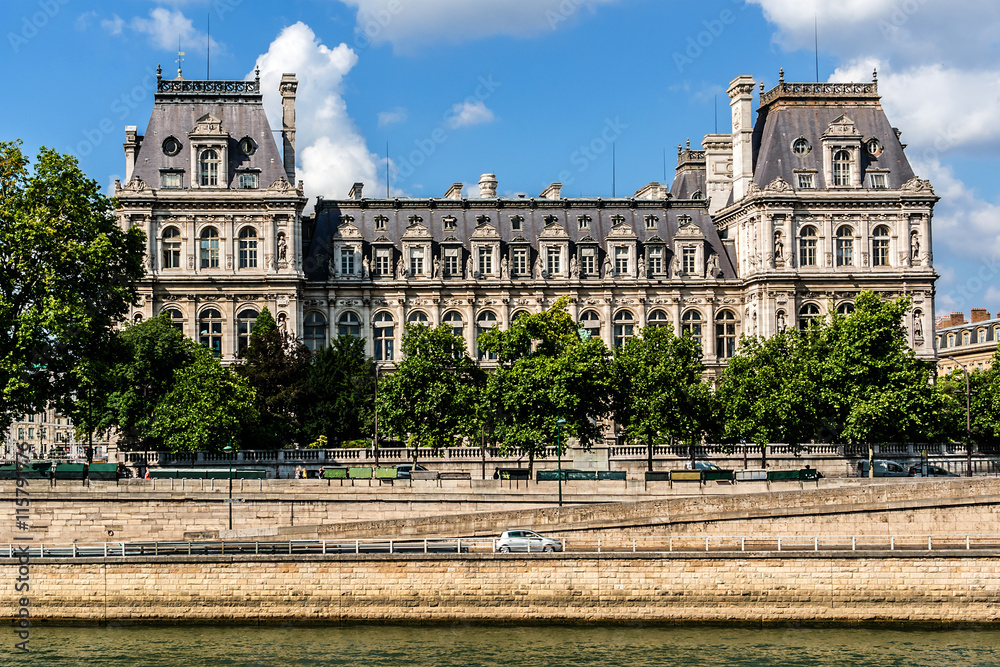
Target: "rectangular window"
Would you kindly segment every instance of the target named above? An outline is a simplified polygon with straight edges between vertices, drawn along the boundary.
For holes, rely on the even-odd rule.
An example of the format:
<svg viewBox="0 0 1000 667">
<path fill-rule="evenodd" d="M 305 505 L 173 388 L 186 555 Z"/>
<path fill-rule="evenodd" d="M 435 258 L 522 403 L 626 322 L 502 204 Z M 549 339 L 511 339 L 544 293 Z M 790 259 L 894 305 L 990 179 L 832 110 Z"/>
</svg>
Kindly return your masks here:
<svg viewBox="0 0 1000 667">
<path fill-rule="evenodd" d="M 558 247 L 549 247 L 547 250 L 547 270 L 550 276 L 558 276 L 561 272 L 561 249 Z"/>
<path fill-rule="evenodd" d="M 889 238 L 875 238 L 873 241 L 873 249 L 872 266 L 889 266 Z"/>
<path fill-rule="evenodd" d="M 445 216 L 442 220 L 443 231 L 447 233 L 455 231 L 457 222 L 456 218 L 452 216 Z"/>
<path fill-rule="evenodd" d="M 512 271 L 514 275 L 521 276 L 527 275 L 528 257 L 528 250 L 523 248 L 513 249 L 512 256 Z"/>
<path fill-rule="evenodd" d="M 180 243 L 175 241 L 165 241 L 163 244 L 163 269 L 169 269 L 180 268 L 181 263 L 180 256 Z"/>
<path fill-rule="evenodd" d="M 33 440 L 35 436 L 35 429 L 33 428 L 28 428 L 28 438 L 29 440 Z"/>
<path fill-rule="evenodd" d="M 385 231 L 388 220 L 385 216 L 377 216 L 374 218 L 375 228 L 376 231 Z"/>
<path fill-rule="evenodd" d="M 412 249 L 410 259 L 410 272 L 411 276 L 419 276 L 424 274 L 424 252 L 422 248 Z"/>
<path fill-rule="evenodd" d="M 375 256 L 375 261 L 374 272 L 376 276 L 387 276 L 391 275 L 391 256 L 389 250 L 377 250 Z"/>
<path fill-rule="evenodd" d="M 683 271 L 687 274 L 693 274 L 696 270 L 696 248 L 692 247 L 683 247 Z"/>
<path fill-rule="evenodd" d="M 24 440 L 25 430 L 24 428 L 19 428 L 18 431 L 18 440 Z"/>
<path fill-rule="evenodd" d="M 887 181 L 886 174 L 880 173 L 870 174 L 871 188 L 876 189 L 887 189 Z"/>
<path fill-rule="evenodd" d="M 492 248 L 486 247 L 480 247 L 478 255 L 478 272 L 483 275 L 490 275 L 493 273 L 492 266 L 492 260 L 493 256 L 492 252 Z"/>
<path fill-rule="evenodd" d="M 591 219 L 588 215 L 583 215 L 578 217 L 579 230 L 590 230 L 590 225 Z"/>
<path fill-rule="evenodd" d="M 837 266 L 853 266 L 854 262 L 853 257 L 853 238 L 837 238 Z"/>
<path fill-rule="evenodd" d="M 162 187 L 165 189 L 178 189 L 182 187 L 182 172 L 164 172 L 161 174 L 162 182 Z"/>
<path fill-rule="evenodd" d="M 814 185 L 813 174 L 798 174 L 797 177 L 798 189 L 814 189 Z"/>
<path fill-rule="evenodd" d="M 29 423 L 33 423 L 34 421 L 34 416 L 33 414 L 31 415 L 27 415 L 27 419 L 26 419 Z"/>
<path fill-rule="evenodd" d="M 340 273 L 343 275 L 354 275 L 355 271 L 355 252 L 353 248 L 341 248 L 341 269 Z"/>
<path fill-rule="evenodd" d="M 580 264 L 580 268 L 581 276 L 596 276 L 597 272 L 596 250 L 592 248 L 586 248 L 581 251 Z"/>
<path fill-rule="evenodd" d="M 510 217 L 511 228 L 512 232 L 522 232 L 522 227 L 523 217 L 518 215 Z"/>
<path fill-rule="evenodd" d="M 651 248 L 648 252 L 648 269 L 652 275 L 660 275 L 663 271 L 663 252 L 662 248 Z"/>
<path fill-rule="evenodd" d="M 615 247 L 615 272 L 620 275 L 629 273 L 629 249 L 626 247 Z"/>
<path fill-rule="evenodd" d="M 443 268 L 445 276 L 454 277 L 460 275 L 459 268 L 459 249 L 446 249 L 444 255 L 444 266 Z"/>
<path fill-rule="evenodd" d="M 238 180 L 238 187 L 241 189 L 259 189 L 259 181 L 258 174 L 254 172 L 240 172 Z"/>
</svg>

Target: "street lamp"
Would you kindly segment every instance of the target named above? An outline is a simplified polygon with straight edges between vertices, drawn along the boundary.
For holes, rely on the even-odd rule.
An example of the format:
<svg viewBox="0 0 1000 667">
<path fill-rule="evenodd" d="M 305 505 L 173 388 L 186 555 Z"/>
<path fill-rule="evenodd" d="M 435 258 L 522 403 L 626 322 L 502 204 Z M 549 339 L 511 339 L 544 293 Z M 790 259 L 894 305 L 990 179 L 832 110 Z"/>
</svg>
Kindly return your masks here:
<svg viewBox="0 0 1000 667">
<path fill-rule="evenodd" d="M 557 429 L 557 450 L 558 470 L 557 474 L 558 482 L 558 504 L 560 508 L 562 505 L 562 484 L 563 472 L 561 464 L 561 428 L 566 422 L 566 420 L 558 417 L 556 421 Z"/>
<path fill-rule="evenodd" d="M 233 504 L 232 487 L 232 456 L 233 448 L 231 444 L 233 440 L 230 440 L 229 444 L 225 447 L 223 449 L 229 459 L 229 489 L 228 510 L 228 529 L 232 532 L 232 508 Z"/>
<path fill-rule="evenodd" d="M 952 361 L 963 369 L 966 383 L 966 442 L 967 466 L 966 477 L 972 477 L 972 455 L 971 432 L 971 398 L 969 372 L 967 367 L 963 364 L 959 362 L 952 356 L 945 357 Z"/>
</svg>

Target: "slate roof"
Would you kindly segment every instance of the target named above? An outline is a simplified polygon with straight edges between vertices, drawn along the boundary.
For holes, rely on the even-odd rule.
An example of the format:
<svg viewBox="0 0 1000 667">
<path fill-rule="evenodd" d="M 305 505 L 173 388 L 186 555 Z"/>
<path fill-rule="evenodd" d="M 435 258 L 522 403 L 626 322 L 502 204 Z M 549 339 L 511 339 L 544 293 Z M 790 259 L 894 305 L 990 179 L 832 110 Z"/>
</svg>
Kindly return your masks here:
<svg viewBox="0 0 1000 667">
<path fill-rule="evenodd" d="M 488 216 L 505 245 L 521 236 L 537 249 L 539 235 L 546 226 L 546 217 L 553 216 L 563 226 L 572 244 L 592 238 L 603 246 L 613 226 L 612 216 L 623 216 L 641 244 L 655 236 L 670 245 L 679 226 L 678 217 L 686 214 L 702 230 L 708 243 L 719 256 L 719 264 L 725 278 L 736 278 L 736 273 L 706 207 L 689 203 L 678 206 L 673 202 L 660 200 L 609 200 L 587 199 L 538 200 L 501 198 L 497 199 L 471 199 L 466 201 L 443 199 L 357 200 L 320 200 L 317 204 L 312 237 L 306 266 L 317 267 L 307 277 L 312 280 L 325 280 L 330 240 L 344 216 L 351 216 L 367 244 L 384 235 L 398 248 L 412 216 L 419 216 L 436 244 L 453 235 L 467 247 L 482 215 Z M 445 233 L 442 219 L 446 216 L 456 217 L 455 230 Z M 524 217 L 519 233 L 512 231 L 510 217 L 515 215 Z M 375 219 L 378 215 L 388 218 L 385 231 L 375 232 Z M 646 229 L 645 217 L 653 214 L 658 220 L 655 228 Z M 589 229 L 580 230 L 578 216 L 590 216 Z"/>
<path fill-rule="evenodd" d="M 189 134 L 196 126 L 198 119 L 210 114 L 221 120 L 222 127 L 229 135 L 227 177 L 232 188 L 237 169 L 259 169 L 260 188 L 265 188 L 278 179 L 286 177 L 282 158 L 264 110 L 258 82 L 248 81 L 192 81 L 177 79 L 159 82 L 150 119 L 137 151 L 134 175 L 154 187 L 160 187 L 160 169 L 184 170 L 182 187 L 189 188 L 192 170 Z M 181 151 L 173 156 L 166 155 L 162 148 L 163 141 L 172 135 L 181 143 Z M 252 156 L 245 156 L 237 146 L 243 137 L 251 137 L 258 146 Z"/>
</svg>

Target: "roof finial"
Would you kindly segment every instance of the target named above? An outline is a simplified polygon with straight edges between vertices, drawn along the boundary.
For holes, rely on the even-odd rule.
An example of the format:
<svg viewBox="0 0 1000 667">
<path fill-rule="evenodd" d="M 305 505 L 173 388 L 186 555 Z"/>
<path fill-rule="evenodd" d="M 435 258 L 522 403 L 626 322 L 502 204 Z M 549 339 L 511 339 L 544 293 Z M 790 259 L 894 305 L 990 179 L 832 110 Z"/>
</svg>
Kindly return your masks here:
<svg viewBox="0 0 1000 667">
<path fill-rule="evenodd" d="M 779 69 L 779 84 L 782 84 L 784 81 L 784 72 L 783 67 Z"/>
<path fill-rule="evenodd" d="M 683 150 L 682 144 L 680 142 L 678 145 L 678 156 L 680 156 Z"/>
<path fill-rule="evenodd" d="M 259 66 L 258 64 L 255 68 L 255 79 L 258 84 L 259 84 L 260 76 L 260 71 Z"/>
<path fill-rule="evenodd" d="M 162 69 L 160 64 L 158 64 L 156 72 L 157 72 L 157 78 L 158 84 L 162 77 Z"/>
<path fill-rule="evenodd" d="M 763 80 L 761 80 L 759 88 L 761 94 L 763 94 L 765 91 L 765 84 Z"/>
<path fill-rule="evenodd" d="M 177 78 L 182 78 L 182 66 L 185 54 L 185 52 L 180 50 L 180 41 L 179 43 L 178 56 L 176 60 L 178 65 L 177 70 Z"/>
<path fill-rule="evenodd" d="M 686 141 L 686 147 L 689 151 L 690 149 L 690 139 L 689 137 Z"/>
<path fill-rule="evenodd" d="M 873 73 L 872 78 L 873 83 L 877 83 L 878 79 L 878 77 L 877 66 L 873 69 Z"/>
</svg>

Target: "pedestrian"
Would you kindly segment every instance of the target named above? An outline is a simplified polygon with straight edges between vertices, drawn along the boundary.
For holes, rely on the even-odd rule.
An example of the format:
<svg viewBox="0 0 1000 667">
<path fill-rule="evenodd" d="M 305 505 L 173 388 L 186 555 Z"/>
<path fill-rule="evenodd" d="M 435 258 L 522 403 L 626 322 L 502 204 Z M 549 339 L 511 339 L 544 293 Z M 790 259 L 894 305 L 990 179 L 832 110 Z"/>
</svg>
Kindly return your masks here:
<svg viewBox="0 0 1000 667">
<path fill-rule="evenodd" d="M 301 467 L 297 466 L 295 470 L 294 476 L 295 480 L 301 477 Z"/>
<path fill-rule="evenodd" d="M 145 471 L 144 479 L 151 479 L 151 476 L 150 469 L 147 467 Z"/>
</svg>

